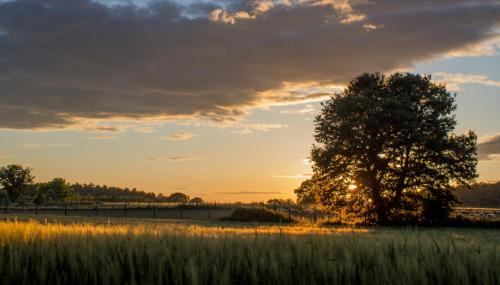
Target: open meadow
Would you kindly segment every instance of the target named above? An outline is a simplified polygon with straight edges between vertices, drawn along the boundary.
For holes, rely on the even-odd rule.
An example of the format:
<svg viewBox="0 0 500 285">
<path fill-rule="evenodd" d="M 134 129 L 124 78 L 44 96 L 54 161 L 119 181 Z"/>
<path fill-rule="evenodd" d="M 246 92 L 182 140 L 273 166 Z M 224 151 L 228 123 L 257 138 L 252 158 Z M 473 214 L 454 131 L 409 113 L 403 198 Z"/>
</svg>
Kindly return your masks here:
<svg viewBox="0 0 500 285">
<path fill-rule="evenodd" d="M 412 228 L 326 227 L 295 225 L 288 226 L 267 224 L 169 220 L 72 217 L 4 216 L 0 224 L 0 284 L 186 284 L 500 284 L 500 230 L 492 229 Z"/>
</svg>

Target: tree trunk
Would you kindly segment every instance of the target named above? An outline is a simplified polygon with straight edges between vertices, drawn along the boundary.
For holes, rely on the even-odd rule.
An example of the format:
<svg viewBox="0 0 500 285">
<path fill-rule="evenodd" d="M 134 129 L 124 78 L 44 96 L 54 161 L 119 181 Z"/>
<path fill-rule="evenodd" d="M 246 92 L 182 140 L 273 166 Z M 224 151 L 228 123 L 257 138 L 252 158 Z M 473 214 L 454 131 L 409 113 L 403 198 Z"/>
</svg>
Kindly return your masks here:
<svg viewBox="0 0 500 285">
<path fill-rule="evenodd" d="M 381 195 L 380 186 L 378 183 L 374 183 L 372 189 L 372 195 L 374 210 L 376 216 L 376 220 L 377 224 L 381 225 L 388 224 L 389 220 L 388 219 L 387 206 L 384 201 L 384 200 Z"/>
<path fill-rule="evenodd" d="M 389 224 L 389 221 L 386 209 L 382 206 L 378 206 L 380 207 L 377 207 L 375 212 L 377 217 L 377 224 L 381 225 L 385 225 Z"/>
</svg>

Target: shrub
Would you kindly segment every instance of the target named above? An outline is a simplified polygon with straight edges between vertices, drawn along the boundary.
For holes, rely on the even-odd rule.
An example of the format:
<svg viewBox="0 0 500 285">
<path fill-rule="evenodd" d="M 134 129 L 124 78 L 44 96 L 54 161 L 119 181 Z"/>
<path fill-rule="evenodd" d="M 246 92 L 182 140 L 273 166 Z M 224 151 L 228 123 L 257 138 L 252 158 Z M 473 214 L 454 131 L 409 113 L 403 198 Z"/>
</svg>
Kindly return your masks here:
<svg viewBox="0 0 500 285">
<path fill-rule="evenodd" d="M 283 222 L 289 222 L 289 216 L 279 211 L 263 208 L 239 208 L 234 210 L 231 215 L 221 218 L 221 220 L 226 221 L 254 222 L 266 222 L 270 223 Z M 294 221 L 292 218 L 292 222 Z"/>
</svg>

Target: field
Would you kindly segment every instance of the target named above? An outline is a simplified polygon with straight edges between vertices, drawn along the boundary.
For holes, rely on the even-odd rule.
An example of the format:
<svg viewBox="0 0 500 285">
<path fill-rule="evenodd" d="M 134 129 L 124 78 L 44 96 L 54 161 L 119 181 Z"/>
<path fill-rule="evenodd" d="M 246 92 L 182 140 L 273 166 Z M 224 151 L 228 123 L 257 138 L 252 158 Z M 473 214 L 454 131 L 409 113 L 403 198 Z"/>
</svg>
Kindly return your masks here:
<svg viewBox="0 0 500 285">
<path fill-rule="evenodd" d="M 0 224 L 0 284 L 211 284 L 500 284 L 500 231 L 493 229 L 447 229 L 319 227 L 294 225 L 286 226 L 171 220 L 68 217 L 45 217 L 25 216 L 4 216 Z"/>
<path fill-rule="evenodd" d="M 293 218 L 305 220 L 324 220 L 330 218 L 336 218 L 336 215 L 319 210 L 287 205 L 270 205 L 240 204 L 205 204 L 187 205 L 172 203 L 120 203 L 104 202 L 97 206 L 93 203 L 57 203 L 49 205 L 38 206 L 32 203 L 22 204 L 3 204 L 0 210 L 0 215 L 7 214 L 22 215 L 49 216 L 105 217 L 110 218 L 171 219 L 190 220 L 218 220 L 230 216 L 235 209 L 247 208 L 254 209 L 261 209 L 265 207 L 269 209 L 278 209 L 283 215 L 283 222 L 286 222 Z"/>
</svg>

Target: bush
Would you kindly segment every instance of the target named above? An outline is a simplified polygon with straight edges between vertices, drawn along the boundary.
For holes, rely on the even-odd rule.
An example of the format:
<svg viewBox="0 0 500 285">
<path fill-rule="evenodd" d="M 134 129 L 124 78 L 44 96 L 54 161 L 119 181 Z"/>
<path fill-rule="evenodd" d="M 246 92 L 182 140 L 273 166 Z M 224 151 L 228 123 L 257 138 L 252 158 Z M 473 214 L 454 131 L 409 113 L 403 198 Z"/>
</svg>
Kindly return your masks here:
<svg viewBox="0 0 500 285">
<path fill-rule="evenodd" d="M 265 222 L 269 223 L 286 222 L 290 222 L 288 216 L 281 212 L 274 210 L 258 207 L 260 208 L 239 208 L 234 210 L 231 215 L 221 218 L 221 220 L 226 221 L 254 222 Z M 295 221 L 292 218 L 291 222 Z"/>
</svg>

